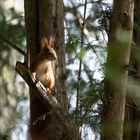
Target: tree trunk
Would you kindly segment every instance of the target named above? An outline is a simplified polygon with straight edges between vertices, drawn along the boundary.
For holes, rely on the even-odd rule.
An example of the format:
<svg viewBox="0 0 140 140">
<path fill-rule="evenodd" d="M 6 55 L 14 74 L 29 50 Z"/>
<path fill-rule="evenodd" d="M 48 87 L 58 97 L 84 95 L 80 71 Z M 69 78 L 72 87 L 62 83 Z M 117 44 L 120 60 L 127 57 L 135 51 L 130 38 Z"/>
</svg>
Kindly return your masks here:
<svg viewBox="0 0 140 140">
<path fill-rule="evenodd" d="M 139 87 L 140 79 L 140 60 L 139 51 L 138 51 L 140 48 L 140 38 L 139 40 L 140 34 L 140 15 L 140 11 L 139 13 L 140 7 L 140 0 L 135 0 L 135 11 L 134 22 L 135 24 L 133 34 L 133 39 L 135 43 L 136 46 L 133 48 L 132 49 L 132 54 L 131 61 L 130 59 L 131 64 L 135 70 L 134 72 L 130 72 L 130 83 L 128 86 L 128 93 L 126 103 L 125 120 L 124 130 L 125 130 L 124 136 L 124 140 L 139 140 L 140 138 L 140 112 L 139 107 L 140 105 L 139 100 L 140 102 L 139 91 L 134 87 Z M 133 82 L 132 80 L 133 78 Z M 130 88 L 130 92 L 129 90 Z"/>
<path fill-rule="evenodd" d="M 140 138 L 140 118 L 139 120 L 140 116 L 140 112 L 133 99 L 132 98 L 128 100 L 127 101 L 125 113 L 124 129 L 124 135 L 123 140 L 139 140 Z"/>
<path fill-rule="evenodd" d="M 105 80 L 105 94 L 103 100 L 103 105 L 102 124 L 102 128 L 101 139 L 104 140 L 122 140 L 123 138 L 123 124 L 124 120 L 125 104 L 125 96 L 127 84 L 127 76 L 128 78 L 127 65 L 129 64 L 130 48 L 132 39 L 133 21 L 133 14 L 134 4 L 133 0 L 114 0 L 112 17 L 111 19 L 109 35 L 109 43 L 107 60 Z"/>
<path fill-rule="evenodd" d="M 25 0 L 25 19 L 26 27 L 27 47 L 31 56 L 31 62 L 32 62 L 34 58 L 40 50 L 40 42 L 41 38 L 45 36 L 50 39 L 51 35 L 55 37 L 55 50 L 58 56 L 57 60 L 54 65 L 55 77 L 56 82 L 55 91 L 55 95 L 64 110 L 64 116 L 68 115 L 68 109 L 67 105 L 68 105 L 67 101 L 66 92 L 65 80 L 64 76 L 65 72 L 65 58 L 64 37 L 63 12 L 63 1 L 61 0 Z M 53 114 L 53 110 L 48 107 L 45 106 L 38 97 L 34 95 L 35 90 L 34 92 L 31 88 L 30 91 L 30 131 L 32 140 L 62 140 L 66 139 L 68 140 L 72 139 L 67 130 L 71 128 L 64 128 L 56 118 L 57 117 Z M 45 119 L 42 119 L 35 123 L 38 118 L 42 117 L 42 116 L 46 114 L 46 115 Z M 68 126 L 67 124 L 64 126 Z"/>
</svg>

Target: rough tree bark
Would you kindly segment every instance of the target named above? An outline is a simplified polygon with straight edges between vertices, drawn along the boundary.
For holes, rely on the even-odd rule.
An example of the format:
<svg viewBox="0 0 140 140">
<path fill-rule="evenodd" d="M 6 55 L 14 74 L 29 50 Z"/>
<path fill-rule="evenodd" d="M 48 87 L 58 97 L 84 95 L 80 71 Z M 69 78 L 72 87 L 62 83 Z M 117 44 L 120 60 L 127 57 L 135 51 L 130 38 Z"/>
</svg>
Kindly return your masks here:
<svg viewBox="0 0 140 140">
<path fill-rule="evenodd" d="M 45 36 L 50 39 L 50 36 L 55 36 L 55 49 L 57 53 L 58 57 L 58 58 L 54 65 L 55 76 L 56 82 L 55 91 L 55 95 L 60 104 L 63 109 L 65 114 L 63 115 L 67 116 L 68 114 L 67 99 L 66 94 L 65 73 L 65 58 L 64 37 L 63 12 L 63 1 L 61 0 L 25 0 L 25 19 L 26 27 L 27 47 L 31 56 L 31 62 L 40 50 L 40 42 L 41 38 Z M 57 120 L 55 114 L 53 113 L 53 109 L 49 109 L 51 108 L 45 106 L 39 98 L 34 94 L 34 90 L 30 89 L 30 122 L 30 126 L 31 136 L 32 140 L 63 140 L 67 139 L 68 140 L 72 139 L 74 140 L 74 134 L 72 137 L 72 126 L 66 124 L 65 127 L 65 131 L 62 124 L 60 124 L 61 122 Z M 34 124 L 38 118 L 46 114 L 45 120 L 39 120 L 38 123 Z"/>
<path fill-rule="evenodd" d="M 105 77 L 105 94 L 103 100 L 103 105 L 102 124 L 102 128 L 101 139 L 104 140 L 122 140 L 123 138 L 123 124 L 124 120 L 125 104 L 125 96 L 127 84 L 127 76 L 128 78 L 127 65 L 129 64 L 130 48 L 132 39 L 133 21 L 133 17 L 134 1 L 132 0 L 114 0 L 113 6 L 113 10 L 111 19 L 109 35 L 109 41 L 108 52 Z"/>
</svg>

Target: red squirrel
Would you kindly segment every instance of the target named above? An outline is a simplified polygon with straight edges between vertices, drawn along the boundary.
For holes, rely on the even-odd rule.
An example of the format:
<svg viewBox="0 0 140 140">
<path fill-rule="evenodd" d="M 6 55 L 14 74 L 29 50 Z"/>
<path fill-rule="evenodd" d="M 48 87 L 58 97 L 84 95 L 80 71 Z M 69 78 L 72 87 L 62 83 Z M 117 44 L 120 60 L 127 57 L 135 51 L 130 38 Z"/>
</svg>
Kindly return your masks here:
<svg viewBox="0 0 140 140">
<path fill-rule="evenodd" d="M 47 89 L 48 87 L 49 93 L 52 93 L 54 88 L 55 82 L 53 71 L 52 62 L 53 61 L 57 59 L 57 55 L 54 49 L 54 40 L 51 36 L 49 40 L 45 37 L 41 40 L 41 49 L 40 53 L 39 53 L 31 64 L 30 71 L 31 69 L 31 73 L 33 77 L 33 78 L 39 80 Z"/>
</svg>

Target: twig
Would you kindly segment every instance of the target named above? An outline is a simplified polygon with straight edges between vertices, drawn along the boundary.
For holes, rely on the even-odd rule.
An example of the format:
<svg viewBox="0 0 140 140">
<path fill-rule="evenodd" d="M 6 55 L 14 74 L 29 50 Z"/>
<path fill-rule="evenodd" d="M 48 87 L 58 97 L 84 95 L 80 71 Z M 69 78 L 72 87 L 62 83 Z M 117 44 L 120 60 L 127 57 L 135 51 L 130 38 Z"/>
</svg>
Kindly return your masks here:
<svg viewBox="0 0 140 140">
<path fill-rule="evenodd" d="M 82 60 L 82 55 L 80 55 L 80 59 L 79 62 L 80 60 L 79 67 L 79 68 L 77 80 L 78 80 L 77 83 L 77 93 L 76 108 L 76 117 L 75 121 L 78 126 L 78 132 L 79 130 L 79 126 L 80 128 L 79 124 L 79 120 L 78 119 L 80 114 L 79 111 L 79 104 L 80 98 L 79 93 L 80 95 L 80 89 L 81 75 Z M 83 40 L 84 35 L 85 21 L 86 15 L 87 1 L 88 0 L 85 0 L 84 10 L 84 14 L 82 27 L 81 32 L 81 42 L 80 49 L 81 47 L 80 54 L 84 53 L 83 52 L 83 48 L 84 38 Z"/>
<path fill-rule="evenodd" d="M 0 33 L 0 40 L 7 44 L 9 47 L 13 48 L 17 51 L 23 55 L 25 55 L 25 52 L 16 45 L 7 39 L 2 35 Z"/>
</svg>

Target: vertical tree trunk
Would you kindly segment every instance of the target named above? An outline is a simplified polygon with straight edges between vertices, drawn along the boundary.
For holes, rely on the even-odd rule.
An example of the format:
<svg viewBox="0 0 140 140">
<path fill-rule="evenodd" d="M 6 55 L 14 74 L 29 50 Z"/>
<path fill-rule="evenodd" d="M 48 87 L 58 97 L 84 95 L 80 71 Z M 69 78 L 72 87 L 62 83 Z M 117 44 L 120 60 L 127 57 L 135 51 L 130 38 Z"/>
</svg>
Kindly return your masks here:
<svg viewBox="0 0 140 140">
<path fill-rule="evenodd" d="M 138 92 L 135 86 L 138 86 L 140 81 L 140 58 L 139 51 L 138 51 L 140 48 L 140 38 L 139 40 L 140 34 L 140 14 L 140 0 L 135 0 L 135 9 L 134 23 L 135 23 L 133 35 L 133 39 L 135 43 L 136 47 L 137 48 L 132 48 L 132 52 L 131 63 L 135 69 L 135 72 L 130 73 L 131 81 L 132 79 L 134 80 L 133 83 L 131 82 L 133 84 L 135 83 L 136 85 L 128 85 L 128 87 L 130 86 L 134 89 L 129 89 L 133 92 L 129 94 L 128 94 L 126 105 L 125 117 L 124 134 L 124 140 L 139 140 L 140 138 L 140 116 L 139 105 L 140 98 L 138 94 L 139 94 L 139 90 Z M 128 91 L 129 93 L 129 90 Z"/>
<path fill-rule="evenodd" d="M 125 97 L 127 82 L 127 75 L 128 75 L 126 67 L 129 63 L 130 49 L 132 39 L 133 19 L 133 15 L 134 1 L 132 0 L 114 0 L 113 9 L 109 34 L 109 43 L 107 61 L 106 69 L 105 82 L 105 93 L 103 101 L 103 105 L 102 124 L 102 130 L 101 139 L 104 140 L 122 140 L 123 138 L 123 124 L 124 120 L 125 104 Z"/>
<path fill-rule="evenodd" d="M 65 74 L 65 58 L 64 37 L 63 12 L 63 1 L 61 0 L 25 0 L 25 16 L 26 30 L 27 42 L 27 46 L 30 51 L 31 58 L 31 62 L 40 50 L 40 42 L 41 38 L 45 36 L 50 39 L 51 35 L 55 37 L 55 49 L 57 53 L 58 57 L 57 61 L 55 63 L 55 69 L 54 67 L 56 83 L 55 92 L 55 93 L 58 100 L 65 111 L 61 113 L 67 113 L 65 114 L 66 116 L 68 111 L 67 104 L 66 90 L 64 74 Z M 56 119 L 52 112 L 54 111 L 52 110 L 51 110 L 45 106 L 44 105 L 38 98 L 39 97 L 34 96 L 34 92 L 36 92 L 30 89 L 30 122 L 30 128 L 31 136 L 32 140 L 60 140 L 65 139 L 70 140 L 69 136 L 64 129 Z M 35 125 L 34 123 L 40 116 L 47 114 L 45 120 L 39 120 Z"/>
</svg>

